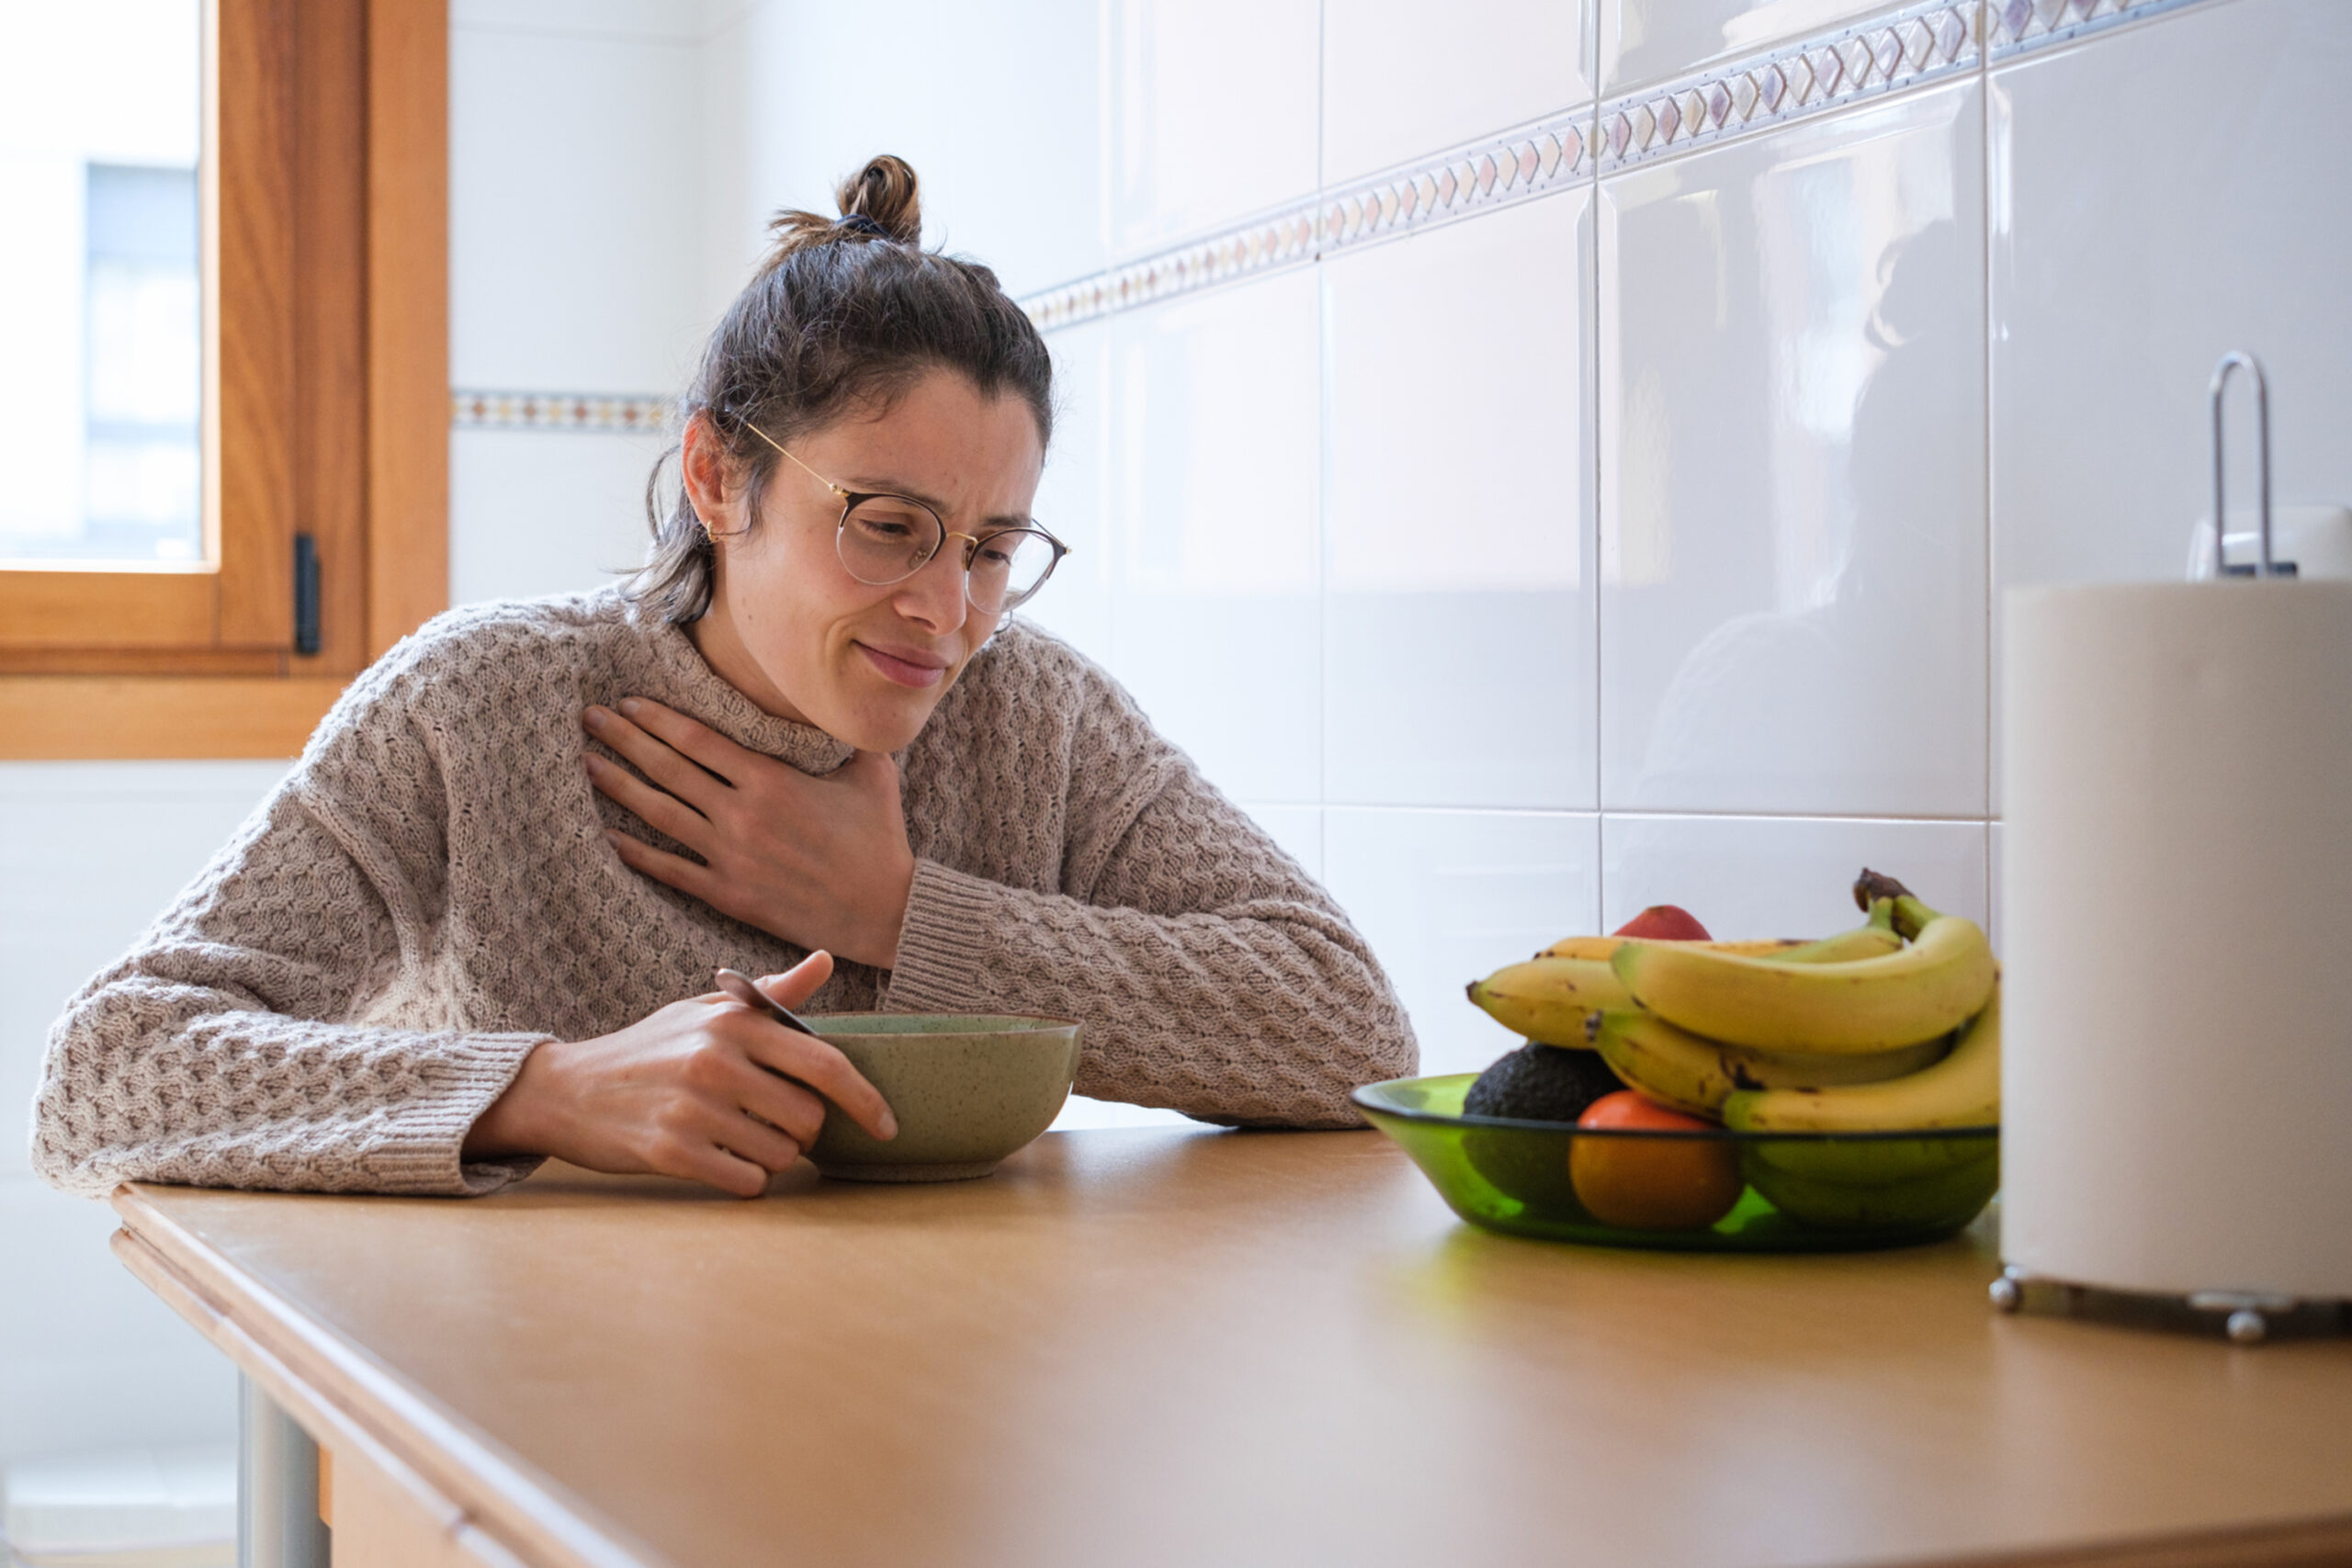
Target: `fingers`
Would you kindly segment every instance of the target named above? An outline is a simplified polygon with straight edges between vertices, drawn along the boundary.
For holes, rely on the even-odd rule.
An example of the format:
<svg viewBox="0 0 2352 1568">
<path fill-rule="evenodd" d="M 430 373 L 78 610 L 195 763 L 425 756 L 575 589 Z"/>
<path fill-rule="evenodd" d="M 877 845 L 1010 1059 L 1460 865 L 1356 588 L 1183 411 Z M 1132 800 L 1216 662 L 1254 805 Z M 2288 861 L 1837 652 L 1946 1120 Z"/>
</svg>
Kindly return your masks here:
<svg viewBox="0 0 2352 1568">
<path fill-rule="evenodd" d="M 657 1173 L 702 1182 L 738 1197 L 749 1199 L 763 1195 L 772 1169 L 704 1138 L 682 1140 L 657 1152 L 647 1163 Z"/>
<path fill-rule="evenodd" d="M 800 1082 L 840 1108 L 872 1136 L 885 1140 L 896 1137 L 896 1119 L 884 1099 L 838 1049 L 824 1041 L 798 1033 L 772 1020 L 755 1020 L 764 1026 L 746 1042 L 752 1057 L 763 1066 Z M 741 1010 L 747 1019 L 754 1018 L 747 1008 Z"/>
<path fill-rule="evenodd" d="M 757 985 L 774 999 L 788 1009 L 797 1009 L 821 987 L 832 973 L 833 962 L 830 953 L 819 949 L 786 973 L 759 978 Z"/>
<path fill-rule="evenodd" d="M 625 769 L 593 754 L 584 757 L 584 764 L 593 787 L 660 831 L 700 852 L 707 842 L 710 825 L 707 818 L 673 795 L 655 788 Z"/>
<path fill-rule="evenodd" d="M 800 1149 L 813 1145 L 823 1126 L 828 1108 L 825 1101 L 799 1084 L 747 1062 L 742 1065 L 742 1077 L 736 1087 L 735 1096 L 743 1111 L 788 1138 Z M 749 1156 L 753 1151 L 741 1150 Z"/>
<path fill-rule="evenodd" d="M 712 902 L 717 890 L 716 880 L 707 866 L 650 846 L 624 832 L 608 829 L 605 834 L 625 864 L 637 871 L 707 902 Z"/>
<path fill-rule="evenodd" d="M 594 705 L 584 711 L 582 718 L 590 732 L 639 770 L 656 785 L 693 806 L 707 810 L 732 787 L 726 777 L 716 777 L 659 737 L 639 727 L 630 717 Z M 631 699 L 623 705 L 644 716 L 658 705 Z"/>
<path fill-rule="evenodd" d="M 705 768 L 740 784 L 746 772 L 762 759 L 707 727 L 651 699 L 630 697 L 619 704 L 623 717 Z"/>
</svg>

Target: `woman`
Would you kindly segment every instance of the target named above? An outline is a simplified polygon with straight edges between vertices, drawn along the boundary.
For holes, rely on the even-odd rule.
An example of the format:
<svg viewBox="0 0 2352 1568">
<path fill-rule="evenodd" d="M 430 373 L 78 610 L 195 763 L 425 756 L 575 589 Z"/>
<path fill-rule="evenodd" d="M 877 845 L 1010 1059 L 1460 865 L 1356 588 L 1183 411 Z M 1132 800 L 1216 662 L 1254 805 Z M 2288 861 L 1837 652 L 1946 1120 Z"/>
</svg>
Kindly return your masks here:
<svg viewBox="0 0 2352 1568">
<path fill-rule="evenodd" d="M 788 1007 L 1043 1013 L 1086 1023 L 1078 1089 L 1241 1124 L 1350 1125 L 1349 1088 L 1410 1070 L 1416 1052 L 1399 1006 L 1364 946 L 1329 898 L 1193 768 L 1099 669 L 1007 613 L 1043 584 L 1062 547 L 1028 520 L 1051 425 L 1050 362 L 1041 337 L 985 267 L 922 250 L 913 171 L 883 156 L 841 187 L 841 220 L 785 213 L 773 253 L 717 329 L 686 403 L 680 502 L 655 525 L 652 561 L 624 591 L 451 611 L 392 650 L 345 693 L 286 783 L 126 958 L 87 986 L 52 1032 L 36 1116 L 34 1163 L 56 1185 L 99 1191 L 126 1178 L 249 1187 L 458 1194 L 492 1191 L 550 1155 L 601 1170 L 665 1172 L 753 1197 L 812 1140 L 830 1100 L 878 1137 L 894 1132 L 887 1106 L 837 1053 L 707 990 L 715 965 L 748 970 Z"/>
</svg>

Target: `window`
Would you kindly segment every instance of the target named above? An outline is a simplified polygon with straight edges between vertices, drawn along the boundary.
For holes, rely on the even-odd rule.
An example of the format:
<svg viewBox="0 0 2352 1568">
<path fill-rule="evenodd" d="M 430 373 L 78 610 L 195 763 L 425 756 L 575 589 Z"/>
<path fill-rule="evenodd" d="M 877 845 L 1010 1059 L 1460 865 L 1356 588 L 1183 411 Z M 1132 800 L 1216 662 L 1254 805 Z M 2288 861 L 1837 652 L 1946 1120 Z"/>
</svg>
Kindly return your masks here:
<svg viewBox="0 0 2352 1568">
<path fill-rule="evenodd" d="M 0 255 L 0 469 L 15 477 L 0 492 L 0 756 L 290 756 L 348 678 L 447 601 L 446 0 L 111 0 L 103 6 L 0 6 L 0 204 L 14 239 Z"/>
</svg>

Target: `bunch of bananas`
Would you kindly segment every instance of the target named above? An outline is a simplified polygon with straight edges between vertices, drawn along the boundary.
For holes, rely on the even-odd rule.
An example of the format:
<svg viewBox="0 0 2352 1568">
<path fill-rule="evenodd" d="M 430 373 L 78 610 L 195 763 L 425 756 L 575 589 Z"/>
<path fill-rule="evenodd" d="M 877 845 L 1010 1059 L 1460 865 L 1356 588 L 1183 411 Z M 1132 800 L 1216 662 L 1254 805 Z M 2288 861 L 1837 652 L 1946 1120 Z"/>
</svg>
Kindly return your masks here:
<svg viewBox="0 0 2352 1568">
<path fill-rule="evenodd" d="M 1470 986 L 1471 999 L 1506 1026 L 1541 1043 L 1596 1050 L 1620 1080 L 1655 1102 L 1745 1133 L 1922 1134 L 1858 1140 L 1818 1137 L 1741 1141 L 1742 1175 L 1781 1211 L 1808 1224 L 1849 1230 L 1930 1224 L 1974 1213 L 1997 1186 L 1997 1156 L 1993 1142 L 1931 1136 L 1936 1130 L 1996 1124 L 1999 1111 L 1999 1016 L 1996 965 L 1984 932 L 1973 922 L 1930 909 L 1894 879 L 1864 870 L 1853 891 L 1868 919 L 1858 928 L 1813 942 L 1730 942 L 1573 937 Z"/>
</svg>

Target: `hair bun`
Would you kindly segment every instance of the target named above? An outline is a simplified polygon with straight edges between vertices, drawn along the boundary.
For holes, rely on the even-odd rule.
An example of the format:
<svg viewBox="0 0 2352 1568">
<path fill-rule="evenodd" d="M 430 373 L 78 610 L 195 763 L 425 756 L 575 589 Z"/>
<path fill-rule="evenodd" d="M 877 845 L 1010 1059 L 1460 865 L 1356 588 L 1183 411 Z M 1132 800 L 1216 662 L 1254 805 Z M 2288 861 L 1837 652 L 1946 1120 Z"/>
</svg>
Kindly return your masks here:
<svg viewBox="0 0 2352 1568">
<path fill-rule="evenodd" d="M 912 246 L 921 245 L 921 220 L 918 177 L 912 168 L 900 158 L 884 152 L 868 161 L 856 174 L 843 180 L 836 190 L 836 201 L 842 218 L 862 218 L 879 227 L 888 239 Z"/>
</svg>

